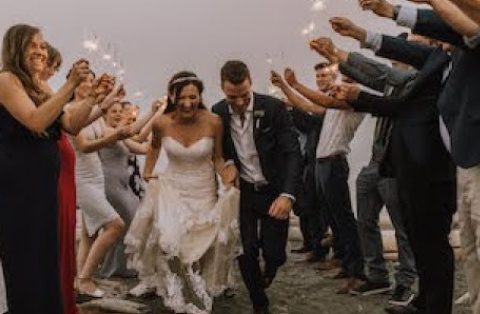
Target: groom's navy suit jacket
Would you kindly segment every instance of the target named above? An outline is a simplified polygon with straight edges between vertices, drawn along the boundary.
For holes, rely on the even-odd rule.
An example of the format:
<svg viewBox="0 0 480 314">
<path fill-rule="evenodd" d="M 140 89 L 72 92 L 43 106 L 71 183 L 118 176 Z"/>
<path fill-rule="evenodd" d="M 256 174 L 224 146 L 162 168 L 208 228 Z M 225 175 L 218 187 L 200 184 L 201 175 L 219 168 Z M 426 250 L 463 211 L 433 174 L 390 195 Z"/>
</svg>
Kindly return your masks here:
<svg viewBox="0 0 480 314">
<path fill-rule="evenodd" d="M 298 139 L 293 124 L 292 120 L 281 100 L 265 95 L 254 93 L 253 123 L 254 131 L 254 138 L 263 174 L 278 194 L 285 193 L 296 196 L 300 186 L 301 182 L 302 159 Z M 223 138 L 223 151 L 225 160 L 233 160 L 238 170 L 240 170 L 241 166 L 231 134 L 231 112 L 228 104 L 225 99 L 212 106 L 212 111 L 221 117 L 223 124 L 224 131 Z"/>
</svg>

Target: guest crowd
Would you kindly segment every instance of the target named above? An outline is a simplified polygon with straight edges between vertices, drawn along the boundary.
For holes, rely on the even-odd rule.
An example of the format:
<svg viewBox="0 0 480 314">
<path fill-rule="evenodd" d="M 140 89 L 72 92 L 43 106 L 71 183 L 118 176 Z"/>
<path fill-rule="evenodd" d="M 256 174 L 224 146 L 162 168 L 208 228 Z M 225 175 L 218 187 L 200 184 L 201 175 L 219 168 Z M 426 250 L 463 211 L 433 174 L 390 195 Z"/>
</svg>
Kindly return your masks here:
<svg viewBox="0 0 480 314">
<path fill-rule="evenodd" d="M 226 97 L 208 111 L 202 100 L 203 83 L 193 72 L 176 72 L 166 87 L 167 98 L 155 101 L 147 113 L 139 117 L 139 107 L 128 101 L 124 86 L 112 75 L 93 73 L 88 60 L 77 60 L 71 67 L 63 85 L 54 92 L 47 81 L 62 67 L 62 56 L 37 27 L 21 24 L 10 27 L 3 36 L 0 84 L 0 254 L 6 293 L 6 308 L 0 308 L 0 313 L 21 314 L 76 314 L 76 304 L 104 297 L 105 293 L 97 285 L 96 278 L 138 278 L 141 283 L 129 292 L 138 298 L 151 291 L 163 298 L 165 305 L 178 313 L 210 314 L 215 296 L 233 297 L 231 266 L 237 259 L 256 314 L 272 313 L 266 292 L 286 258 L 289 210 L 299 216 L 304 245 L 291 252 L 306 255 L 306 261 L 341 281 L 336 293 L 360 296 L 391 293 L 385 308 L 386 313 L 452 314 L 455 259 L 449 240 L 453 215 L 457 212 L 460 228 L 463 266 L 468 286 L 469 302 L 474 314 L 480 314 L 480 140 L 480 52 L 480 0 L 412 0 L 408 1 L 429 6 L 395 5 L 385 0 L 358 0 L 360 7 L 410 30 L 397 35 L 386 35 L 365 28 L 342 16 L 329 19 L 334 32 L 359 42 L 361 48 L 373 51 L 378 58 L 344 50 L 325 36 L 310 41 L 307 48 L 319 54 L 323 60 L 314 66 L 317 88 L 300 83 L 291 67 L 280 73 L 271 71 L 271 82 L 284 94 L 278 98 L 252 92 L 250 70 L 242 61 L 228 60 L 220 71 L 221 87 Z M 367 114 L 376 118 L 371 157 L 356 179 L 357 215 L 353 213 L 348 182 L 350 144 Z M 384 205 L 394 226 L 399 261 L 391 279 L 385 258 L 378 218 Z M 165 150 L 170 161 L 165 175 L 153 172 L 161 149 Z M 82 212 L 80 243 L 76 245 L 76 209 Z M 138 155 L 147 155 L 142 178 Z M 224 185 L 227 193 L 216 193 L 219 187 Z M 237 250 L 237 239 L 243 250 Z"/>
</svg>

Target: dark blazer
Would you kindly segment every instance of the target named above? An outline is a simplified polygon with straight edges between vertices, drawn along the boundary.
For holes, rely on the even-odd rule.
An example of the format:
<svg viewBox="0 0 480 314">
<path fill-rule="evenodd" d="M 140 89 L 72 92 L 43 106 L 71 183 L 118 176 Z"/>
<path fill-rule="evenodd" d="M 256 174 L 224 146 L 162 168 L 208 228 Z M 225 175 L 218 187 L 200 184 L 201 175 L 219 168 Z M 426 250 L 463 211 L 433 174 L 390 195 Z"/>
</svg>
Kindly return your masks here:
<svg viewBox="0 0 480 314">
<path fill-rule="evenodd" d="M 292 120 L 281 100 L 265 95 L 254 93 L 254 109 L 253 116 L 254 138 L 263 174 L 278 194 L 285 193 L 296 196 L 301 183 L 301 156 L 299 144 Z M 220 116 L 223 122 L 224 129 L 223 142 L 223 150 L 225 160 L 233 160 L 240 171 L 241 165 L 231 135 L 230 123 L 231 121 L 231 114 L 226 100 L 223 100 L 212 107 L 212 111 Z M 259 124 L 256 120 L 260 120 Z"/>
<path fill-rule="evenodd" d="M 351 104 L 357 111 L 368 112 L 380 116 L 391 116 L 395 118 L 391 144 L 388 150 L 388 159 L 392 162 L 396 176 L 415 173 L 422 176 L 427 176 L 430 181 L 455 181 L 455 170 L 449 154 L 442 141 L 439 130 L 439 114 L 436 106 L 439 94 L 442 88 L 442 77 L 445 66 L 449 61 L 449 56 L 441 50 L 413 43 L 395 37 L 383 36 L 382 48 L 377 55 L 400 61 L 412 65 L 420 71 L 405 83 L 403 87 L 398 87 L 393 96 L 387 97 L 373 95 L 366 92 L 361 92 L 358 100 Z"/>
<path fill-rule="evenodd" d="M 304 150 L 305 151 L 304 158 L 304 165 L 311 164 L 315 164 L 316 160 L 316 151 L 324 119 L 324 115 L 312 115 L 300 110 L 294 108 L 290 111 L 289 111 L 292 117 L 295 128 L 300 132 L 306 136 L 306 140 Z"/>
<path fill-rule="evenodd" d="M 438 107 L 451 136 L 451 153 L 456 164 L 465 169 L 480 164 L 480 142 L 477 137 L 480 132 L 480 47 L 473 49 L 466 47 L 462 36 L 451 29 L 433 10 L 418 10 L 417 23 L 412 32 L 453 44 L 457 47 L 453 54 L 453 68 L 448 80 L 445 85 L 438 102 Z"/>
</svg>

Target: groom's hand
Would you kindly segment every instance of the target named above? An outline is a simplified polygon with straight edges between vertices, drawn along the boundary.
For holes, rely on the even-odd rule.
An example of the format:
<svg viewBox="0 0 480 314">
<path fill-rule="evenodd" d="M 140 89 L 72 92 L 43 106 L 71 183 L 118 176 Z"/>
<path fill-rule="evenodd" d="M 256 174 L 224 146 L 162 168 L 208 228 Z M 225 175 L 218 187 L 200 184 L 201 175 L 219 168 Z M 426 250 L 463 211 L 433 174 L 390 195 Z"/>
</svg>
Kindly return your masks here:
<svg viewBox="0 0 480 314">
<path fill-rule="evenodd" d="M 238 176 L 238 172 L 237 169 L 234 164 L 230 164 L 226 166 L 225 166 L 221 172 L 220 174 L 222 181 L 222 183 L 226 186 L 230 186 L 235 185 L 235 182 Z"/>
<path fill-rule="evenodd" d="M 274 218 L 282 220 L 285 220 L 289 218 L 290 212 L 293 206 L 293 203 L 291 199 L 285 196 L 279 196 L 272 204 L 269 210 L 269 215 Z"/>
</svg>

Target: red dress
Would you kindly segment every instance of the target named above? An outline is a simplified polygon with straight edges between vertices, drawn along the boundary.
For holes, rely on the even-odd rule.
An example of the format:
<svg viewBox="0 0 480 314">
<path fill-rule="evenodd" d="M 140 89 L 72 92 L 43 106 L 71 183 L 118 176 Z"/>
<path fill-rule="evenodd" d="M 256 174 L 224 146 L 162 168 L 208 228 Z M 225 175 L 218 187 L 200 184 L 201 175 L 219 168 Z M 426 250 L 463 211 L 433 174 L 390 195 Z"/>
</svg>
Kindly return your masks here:
<svg viewBox="0 0 480 314">
<path fill-rule="evenodd" d="M 76 270 L 75 245 L 76 245 L 76 196 L 75 173 L 75 153 L 66 135 L 62 133 L 61 137 L 57 142 L 60 155 L 60 169 L 58 189 L 59 204 L 58 223 L 59 230 L 60 268 L 60 279 L 63 302 L 64 314 L 77 314 L 74 285 Z"/>
</svg>

